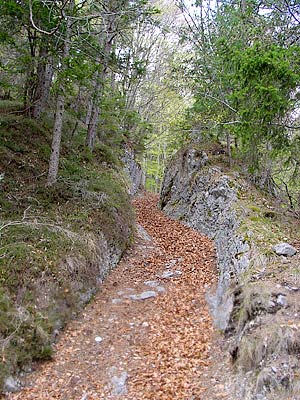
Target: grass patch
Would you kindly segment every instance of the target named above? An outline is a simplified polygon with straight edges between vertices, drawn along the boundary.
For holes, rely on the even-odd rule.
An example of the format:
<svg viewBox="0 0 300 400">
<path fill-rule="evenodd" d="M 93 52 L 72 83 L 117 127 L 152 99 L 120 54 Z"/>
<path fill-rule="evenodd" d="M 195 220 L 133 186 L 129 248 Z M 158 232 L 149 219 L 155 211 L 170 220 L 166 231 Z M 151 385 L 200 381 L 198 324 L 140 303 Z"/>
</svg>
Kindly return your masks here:
<svg viewBox="0 0 300 400">
<path fill-rule="evenodd" d="M 246 335 L 242 338 L 239 348 L 237 363 L 239 367 L 246 371 L 262 369 L 264 361 L 266 361 L 275 354 L 298 355 L 300 354 L 300 337 L 298 331 L 295 327 L 287 325 L 280 325 L 277 323 L 262 326 L 260 330 L 250 336 Z"/>
<path fill-rule="evenodd" d="M 247 195 L 240 196 L 237 206 L 237 211 L 242 223 L 239 228 L 239 233 L 248 241 L 256 245 L 261 253 L 268 255 L 272 252 L 272 246 L 281 242 L 291 241 L 295 233 L 293 229 L 292 217 L 290 218 L 281 210 L 274 209 L 274 199 L 268 199 L 253 188 L 251 196 L 247 197 Z"/>
<path fill-rule="evenodd" d="M 22 110 L 22 103 L 14 100 L 0 100 L 0 113 L 3 114 L 13 113 L 17 111 Z"/>
<path fill-rule="evenodd" d="M 240 296 L 240 305 L 237 309 L 234 317 L 237 322 L 237 328 L 240 333 L 247 322 L 252 320 L 258 315 L 268 309 L 271 298 L 271 294 L 270 293 L 263 284 L 257 284 L 259 283 L 252 284 L 248 283 L 243 289 Z"/>
</svg>

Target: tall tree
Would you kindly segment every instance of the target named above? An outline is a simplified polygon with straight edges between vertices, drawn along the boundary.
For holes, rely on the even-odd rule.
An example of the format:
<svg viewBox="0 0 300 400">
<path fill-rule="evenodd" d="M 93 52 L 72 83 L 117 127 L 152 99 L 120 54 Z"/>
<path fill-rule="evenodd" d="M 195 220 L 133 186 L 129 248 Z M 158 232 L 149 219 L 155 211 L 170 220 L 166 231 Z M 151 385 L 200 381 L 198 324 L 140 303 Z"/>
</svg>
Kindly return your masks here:
<svg viewBox="0 0 300 400">
<path fill-rule="evenodd" d="M 67 67 L 68 58 L 70 54 L 71 41 L 72 29 L 72 20 L 71 20 L 74 10 L 75 3 L 74 0 L 70 0 L 67 9 L 67 15 L 65 15 L 65 26 L 63 40 L 63 49 L 61 59 L 59 62 L 60 64 L 60 74 L 61 74 L 58 78 L 59 81 L 58 86 L 58 93 L 56 103 L 56 111 L 54 124 L 53 135 L 51 150 L 51 154 L 49 164 L 48 176 L 47 181 L 47 186 L 52 186 L 56 182 L 57 178 L 59 163 L 61 141 L 63 120 L 65 107 L 65 95 L 64 72 L 66 71 Z"/>
</svg>

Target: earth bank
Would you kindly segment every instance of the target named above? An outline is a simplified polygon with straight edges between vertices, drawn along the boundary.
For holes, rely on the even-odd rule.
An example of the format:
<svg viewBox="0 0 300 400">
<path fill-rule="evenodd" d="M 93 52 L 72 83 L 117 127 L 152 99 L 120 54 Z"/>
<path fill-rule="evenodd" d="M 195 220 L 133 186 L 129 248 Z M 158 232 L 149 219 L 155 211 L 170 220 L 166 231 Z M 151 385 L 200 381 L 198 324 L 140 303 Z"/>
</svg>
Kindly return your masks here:
<svg viewBox="0 0 300 400">
<path fill-rule="evenodd" d="M 67 321 L 74 318 L 93 297 L 107 274 L 118 262 L 125 249 L 131 244 L 134 227 L 134 218 L 129 193 L 140 184 L 139 175 L 130 177 L 124 169 L 124 164 L 111 148 L 102 144 L 97 146 L 93 155 L 81 146 L 83 130 L 71 138 L 67 120 L 62 150 L 60 179 L 54 187 L 46 188 L 45 184 L 51 140 L 51 123 L 47 120 L 37 122 L 22 116 L 2 115 L 0 122 L 0 205 L 1 209 L 0 230 L 0 340 L 1 347 L 0 380 L 0 390 L 13 391 L 18 389 L 18 381 L 14 378 L 15 374 L 30 371 L 32 361 L 52 358 L 52 344 Z M 130 171 L 140 170 L 138 166 L 134 167 L 134 159 L 130 156 Z M 31 137 L 30 143 L 26 137 Z"/>
</svg>

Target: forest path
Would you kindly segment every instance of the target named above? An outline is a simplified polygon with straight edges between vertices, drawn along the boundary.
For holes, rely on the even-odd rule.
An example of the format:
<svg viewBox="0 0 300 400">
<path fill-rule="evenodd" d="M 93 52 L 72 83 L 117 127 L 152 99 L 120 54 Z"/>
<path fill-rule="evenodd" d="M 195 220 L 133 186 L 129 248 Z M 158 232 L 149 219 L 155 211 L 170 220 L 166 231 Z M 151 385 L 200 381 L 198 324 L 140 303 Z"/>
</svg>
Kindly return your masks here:
<svg viewBox="0 0 300 400">
<path fill-rule="evenodd" d="M 116 399 L 127 400 L 209 400 L 225 398 L 221 384 L 209 375 L 211 356 L 217 351 L 212 346 L 214 332 L 204 296 L 208 286 L 214 283 L 216 279 L 214 250 L 211 242 L 200 234 L 165 216 L 157 207 L 158 197 L 148 195 L 135 201 L 139 225 L 136 243 L 106 280 L 100 292 L 92 303 L 88 305 L 80 319 L 71 322 L 56 345 L 54 360 L 38 366 L 37 370 L 27 378 L 27 386 L 21 393 L 8 395 L 6 399 L 19 399 L 110 400 Z"/>
</svg>

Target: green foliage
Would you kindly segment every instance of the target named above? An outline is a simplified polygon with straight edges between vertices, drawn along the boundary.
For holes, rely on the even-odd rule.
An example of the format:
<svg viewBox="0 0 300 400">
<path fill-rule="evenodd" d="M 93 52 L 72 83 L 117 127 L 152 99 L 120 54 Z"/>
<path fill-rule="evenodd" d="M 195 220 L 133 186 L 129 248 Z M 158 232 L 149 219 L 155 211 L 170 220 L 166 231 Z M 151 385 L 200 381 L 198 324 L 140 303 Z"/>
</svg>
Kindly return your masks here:
<svg viewBox="0 0 300 400">
<path fill-rule="evenodd" d="M 290 95 L 295 88 L 299 80 L 299 75 L 297 70 L 297 66 L 293 61 L 297 53 L 295 48 L 291 48 L 287 49 L 274 45 L 266 47 L 262 42 L 255 42 L 252 46 L 245 50 L 231 49 L 227 52 L 227 60 L 232 66 L 231 81 L 234 89 L 228 97 L 233 107 L 237 109 L 240 118 L 240 122 L 233 131 L 242 138 L 244 142 L 250 141 L 253 136 L 259 143 L 270 140 L 273 146 L 280 147 L 286 142 L 287 133 L 284 127 L 276 127 L 275 122 L 280 120 L 288 111 L 292 101 Z"/>
<path fill-rule="evenodd" d="M 271 178 L 274 166 L 283 166 L 287 161 L 293 169 L 298 165 L 297 157 L 290 155 L 299 134 L 297 130 L 290 130 L 289 126 L 299 125 L 297 115 L 298 101 L 297 90 L 300 78 L 299 71 L 299 46 L 293 39 L 295 31 L 299 31 L 291 21 L 291 9 L 284 5 L 279 14 L 278 3 L 270 5 L 267 13 L 261 2 L 247 1 L 240 6 L 233 2 L 222 1 L 214 8 L 205 10 L 200 2 L 197 6 L 202 8 L 202 13 L 206 15 L 206 20 L 194 15 L 194 21 L 199 30 L 192 29 L 188 34 L 194 53 L 186 58 L 185 71 L 189 63 L 187 76 L 190 80 L 195 100 L 187 119 L 202 140 L 206 138 L 223 141 L 228 139 L 235 142 L 234 156 L 243 160 L 255 181 L 261 175 Z"/>
</svg>

